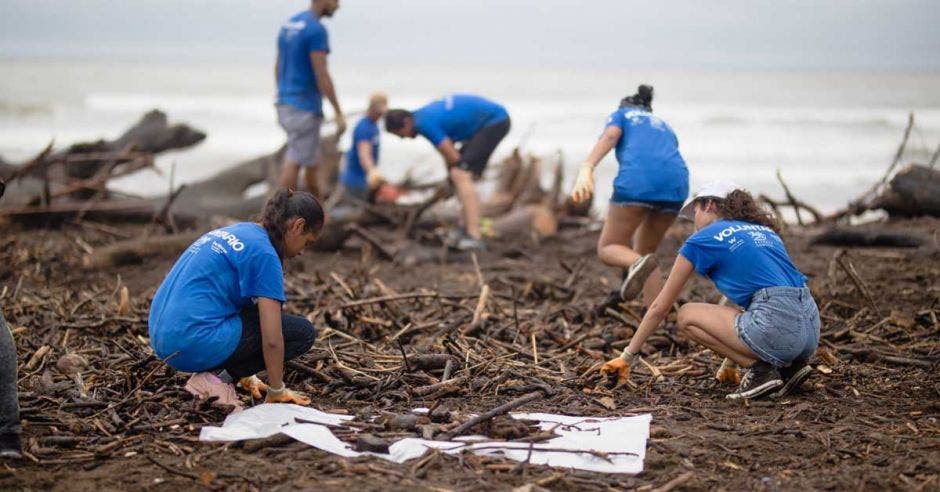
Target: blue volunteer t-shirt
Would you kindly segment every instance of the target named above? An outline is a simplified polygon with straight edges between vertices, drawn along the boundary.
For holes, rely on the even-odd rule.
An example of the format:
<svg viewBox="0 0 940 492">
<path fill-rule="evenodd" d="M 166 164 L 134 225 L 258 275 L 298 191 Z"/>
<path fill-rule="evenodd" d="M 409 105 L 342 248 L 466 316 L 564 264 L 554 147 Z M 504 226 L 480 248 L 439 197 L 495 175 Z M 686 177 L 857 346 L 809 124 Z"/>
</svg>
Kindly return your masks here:
<svg viewBox="0 0 940 492">
<path fill-rule="evenodd" d="M 720 292 L 745 310 L 749 306 L 752 295 L 760 289 L 771 287 L 805 287 L 806 278 L 793 264 L 780 237 L 769 227 L 736 220 L 719 220 L 692 234 L 678 252 L 693 264 L 697 272 L 713 281 Z"/>
<path fill-rule="evenodd" d="M 178 370 L 189 372 L 205 371 L 216 367 L 225 361 L 235 350 L 241 337 L 242 327 L 239 312 L 262 297 L 285 301 L 282 264 L 265 230 L 256 223 L 240 223 L 209 232 L 194 242 L 182 255 L 170 271 L 153 298 L 149 319 L 150 342 L 157 355 Z"/>
<path fill-rule="evenodd" d="M 616 147 L 616 157 L 619 164 L 619 172 L 613 183 L 619 195 L 638 200 L 681 202 L 688 197 L 688 172 L 685 162 L 678 149 L 678 141 L 674 132 L 666 122 L 642 108 L 634 106 L 625 106 L 611 113 L 604 127 L 616 126 L 622 130 L 622 135 Z"/>
<path fill-rule="evenodd" d="M 313 112 L 318 115 L 322 115 L 322 100 L 309 55 L 314 52 L 330 53 L 327 31 L 312 11 L 306 10 L 292 17 L 281 27 L 278 37 L 278 104 L 289 105 L 301 110 Z"/>
<path fill-rule="evenodd" d="M 366 174 L 360 161 L 357 147 L 360 142 L 367 141 L 371 143 L 372 147 L 372 154 L 373 162 L 378 166 L 380 135 L 378 124 L 367 117 L 363 117 L 358 122 L 353 132 L 351 148 L 347 151 L 346 158 L 346 165 L 341 175 L 341 182 L 344 186 L 360 190 L 365 190 L 367 186 Z"/>
<path fill-rule="evenodd" d="M 415 127 L 418 133 L 426 138 L 436 147 L 446 138 L 450 138 L 454 142 L 464 142 L 473 137 L 480 129 L 502 122 L 508 118 L 508 113 L 502 105 L 478 96 L 462 94 L 453 94 L 433 102 L 413 112 Z"/>
</svg>

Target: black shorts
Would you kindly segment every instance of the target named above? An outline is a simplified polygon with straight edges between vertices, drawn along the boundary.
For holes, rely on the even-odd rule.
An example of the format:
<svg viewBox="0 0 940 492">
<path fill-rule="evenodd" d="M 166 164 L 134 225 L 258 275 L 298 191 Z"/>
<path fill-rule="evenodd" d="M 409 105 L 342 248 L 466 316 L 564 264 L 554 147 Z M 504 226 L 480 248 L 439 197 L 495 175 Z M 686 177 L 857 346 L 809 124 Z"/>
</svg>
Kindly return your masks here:
<svg viewBox="0 0 940 492">
<path fill-rule="evenodd" d="M 498 123 L 482 128 L 460 147 L 461 160 L 456 166 L 473 174 L 477 178 L 481 177 L 494 150 L 509 132 L 511 125 L 509 117 Z"/>
</svg>

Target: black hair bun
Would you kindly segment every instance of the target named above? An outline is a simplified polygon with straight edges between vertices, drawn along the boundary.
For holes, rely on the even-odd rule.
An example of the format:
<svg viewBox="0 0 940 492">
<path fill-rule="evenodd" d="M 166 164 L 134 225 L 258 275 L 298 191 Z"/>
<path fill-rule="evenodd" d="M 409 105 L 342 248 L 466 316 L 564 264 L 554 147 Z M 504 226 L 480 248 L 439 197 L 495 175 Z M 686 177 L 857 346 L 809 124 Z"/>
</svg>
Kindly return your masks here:
<svg viewBox="0 0 940 492">
<path fill-rule="evenodd" d="M 652 111 L 652 107 L 651 105 L 653 98 L 653 86 L 644 84 L 637 87 L 637 93 L 631 96 L 627 96 L 621 100 L 621 107 L 628 106 L 636 106 L 644 108 L 648 111 Z"/>
</svg>

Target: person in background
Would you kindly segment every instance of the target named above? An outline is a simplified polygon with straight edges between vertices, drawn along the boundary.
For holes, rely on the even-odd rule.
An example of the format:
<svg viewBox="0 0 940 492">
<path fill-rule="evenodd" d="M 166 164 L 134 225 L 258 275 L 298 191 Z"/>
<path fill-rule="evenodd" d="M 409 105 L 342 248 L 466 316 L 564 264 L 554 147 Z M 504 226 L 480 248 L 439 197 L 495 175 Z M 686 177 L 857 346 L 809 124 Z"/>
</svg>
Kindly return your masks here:
<svg viewBox="0 0 940 492">
<path fill-rule="evenodd" d="M 352 133 L 352 144 L 346 155 L 346 163 L 340 177 L 340 181 L 347 193 L 356 198 L 363 200 L 369 200 L 371 196 L 385 180 L 378 170 L 380 138 L 380 131 L 377 123 L 384 115 L 387 110 L 387 97 L 382 93 L 375 93 L 370 97 L 367 112 L 357 123 Z"/>
<path fill-rule="evenodd" d="M 315 166 L 319 157 L 320 129 L 323 120 L 322 97 L 326 97 L 332 105 L 338 136 L 345 132 L 346 122 L 337 98 L 332 78 L 327 67 L 327 58 L 330 51 L 328 34 L 320 19 L 332 17 L 338 8 L 338 0 L 312 0 L 310 8 L 291 17 L 280 29 L 277 42 L 278 52 L 275 68 L 275 76 L 277 87 L 277 100 L 276 107 L 279 124 L 287 134 L 287 147 L 282 168 L 280 185 L 290 189 L 297 189 L 300 168 L 304 168 L 304 178 L 307 190 L 319 197 Z"/>
<path fill-rule="evenodd" d="M 681 334 L 747 369 L 737 390 L 726 396 L 730 399 L 752 399 L 776 391 L 773 396 L 782 397 L 798 387 L 813 371 L 806 361 L 814 354 L 819 342 L 821 321 L 817 305 L 805 283 L 807 278 L 794 266 L 778 233 L 778 223 L 771 214 L 761 208 L 750 194 L 737 185 L 727 181 L 716 181 L 703 186 L 682 210 L 681 215 L 694 221 L 696 231 L 681 248 L 663 289 L 653 301 L 621 357 L 607 362 L 601 369 L 602 376 L 617 375 L 621 382 L 629 377 L 631 367 L 639 361 L 641 347 L 666 317 L 693 272 L 697 272 L 713 281 L 720 292 L 744 310 L 729 306 L 704 303 L 688 303 L 679 308 L 677 322 Z"/>
<path fill-rule="evenodd" d="M 413 112 L 402 109 L 391 109 L 386 116 L 386 130 L 402 138 L 413 138 L 420 134 L 429 141 L 443 157 L 448 168 L 449 176 L 462 206 L 463 229 L 453 240 L 451 245 L 459 250 L 481 250 L 485 248 L 480 229 L 480 200 L 473 181 L 481 177 L 494 150 L 509 132 L 511 124 L 508 112 L 502 105 L 475 95 L 453 94 L 432 102 Z"/>
<path fill-rule="evenodd" d="M 656 263 L 654 254 L 666 232 L 673 223 L 688 194 L 688 171 L 684 160 L 678 149 L 678 140 L 672 128 L 663 120 L 652 113 L 653 87 L 641 84 L 635 94 L 622 99 L 618 109 L 608 117 L 604 131 L 580 169 L 571 197 L 575 203 L 584 203 L 594 192 L 593 169 L 611 149 L 616 149 L 619 171 L 614 180 L 614 189 L 607 215 L 597 246 L 598 255 L 602 262 L 625 270 L 619 293 L 620 300 L 631 300 L 642 293 L 644 302 L 647 306 L 662 288 L 663 280 Z"/>
<path fill-rule="evenodd" d="M 281 188 L 267 201 L 258 222 L 239 223 L 209 232 L 194 242 L 181 256 L 167 275 L 154 296 L 149 317 L 150 342 L 157 356 L 177 370 L 195 373 L 187 384 L 187 390 L 203 398 L 217 397 L 219 403 L 241 408 L 233 383 L 237 381 L 257 399 L 266 391 L 266 402 L 310 403 L 309 399 L 286 388 L 283 378 L 285 362 L 307 352 L 315 341 L 316 329 L 307 319 L 282 312 L 285 295 L 282 264 L 286 259 L 299 255 L 323 227 L 325 217 L 321 205 L 313 195 Z M 262 383 L 255 375 L 262 370 L 267 371 L 267 384 Z"/>
<path fill-rule="evenodd" d="M 0 458 L 22 458 L 22 451 L 20 437 L 21 429 L 20 425 L 17 386 L 17 355 L 15 341 L 9 327 L 0 310 Z M 0 178 L 0 197 L 2 197 L 5 190 L 5 182 Z"/>
</svg>

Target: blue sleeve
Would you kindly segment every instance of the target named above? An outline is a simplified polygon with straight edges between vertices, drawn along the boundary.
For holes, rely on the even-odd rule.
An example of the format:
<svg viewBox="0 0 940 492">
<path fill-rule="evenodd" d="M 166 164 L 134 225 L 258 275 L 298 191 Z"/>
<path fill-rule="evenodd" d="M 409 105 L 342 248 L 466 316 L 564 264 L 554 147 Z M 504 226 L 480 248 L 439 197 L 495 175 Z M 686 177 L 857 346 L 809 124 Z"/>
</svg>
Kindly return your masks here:
<svg viewBox="0 0 940 492">
<path fill-rule="evenodd" d="M 367 141 L 371 142 L 374 137 L 378 134 L 378 128 L 374 125 L 366 123 L 357 124 L 353 134 L 353 141 L 354 145 L 362 141 Z"/>
<path fill-rule="evenodd" d="M 605 126 L 605 130 L 607 127 L 614 126 L 623 129 L 624 125 L 624 118 L 623 111 L 617 110 L 610 114 L 606 121 Z"/>
<path fill-rule="evenodd" d="M 718 260 L 718 255 L 708 247 L 709 246 L 702 241 L 696 235 L 692 235 L 679 250 L 679 254 L 684 257 L 692 263 L 697 273 L 707 277 Z"/>
<path fill-rule="evenodd" d="M 278 257 L 270 252 L 264 252 L 251 255 L 245 259 L 238 269 L 239 292 L 242 298 L 264 297 L 277 300 L 281 302 L 286 302 L 282 265 Z"/>
<path fill-rule="evenodd" d="M 328 34 L 325 28 L 320 23 L 308 23 L 307 36 L 308 52 L 323 52 L 328 53 L 330 52 Z"/>
<path fill-rule="evenodd" d="M 442 128 L 436 125 L 432 126 L 427 124 L 426 126 L 418 127 L 417 130 L 420 134 L 430 141 L 434 146 L 436 148 L 448 137 Z"/>
</svg>

